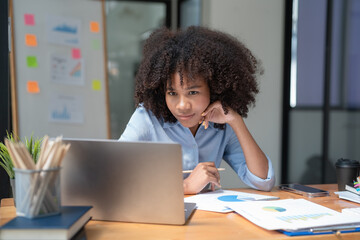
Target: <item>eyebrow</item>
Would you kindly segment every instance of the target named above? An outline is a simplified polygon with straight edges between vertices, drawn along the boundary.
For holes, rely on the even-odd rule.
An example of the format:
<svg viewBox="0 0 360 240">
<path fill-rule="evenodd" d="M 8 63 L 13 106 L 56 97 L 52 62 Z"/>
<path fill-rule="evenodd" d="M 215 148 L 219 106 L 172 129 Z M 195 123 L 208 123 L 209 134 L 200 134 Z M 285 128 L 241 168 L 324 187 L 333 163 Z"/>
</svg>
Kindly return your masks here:
<svg viewBox="0 0 360 240">
<path fill-rule="evenodd" d="M 191 86 L 185 89 L 186 90 L 190 90 L 198 88 L 202 88 L 201 87 L 200 85 L 194 85 L 192 86 Z M 167 90 L 171 91 L 175 90 L 171 87 L 173 86 L 169 86 L 168 88 L 167 86 Z"/>
<path fill-rule="evenodd" d="M 185 89 L 188 90 L 189 90 L 197 88 L 201 88 L 201 86 L 199 85 L 195 85 L 191 86 Z"/>
</svg>

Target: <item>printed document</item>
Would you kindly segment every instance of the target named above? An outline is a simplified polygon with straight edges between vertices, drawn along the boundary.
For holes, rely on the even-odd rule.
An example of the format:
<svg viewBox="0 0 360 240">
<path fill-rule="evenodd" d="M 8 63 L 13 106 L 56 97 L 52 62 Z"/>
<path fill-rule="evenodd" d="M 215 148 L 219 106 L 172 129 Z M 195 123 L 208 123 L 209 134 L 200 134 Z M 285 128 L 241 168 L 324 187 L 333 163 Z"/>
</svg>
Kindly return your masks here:
<svg viewBox="0 0 360 240">
<path fill-rule="evenodd" d="M 232 202 L 237 202 L 252 201 L 263 200 L 278 199 L 278 197 L 270 196 L 260 194 L 256 194 L 220 189 L 215 191 L 206 193 L 201 193 L 184 199 L 185 202 L 191 202 L 196 203 L 198 209 L 208 211 L 218 212 L 223 213 L 232 212 L 233 210 L 227 207 L 226 208 L 227 203 Z"/>
<path fill-rule="evenodd" d="M 356 224 L 360 223 L 360 219 L 346 213 L 341 213 L 336 211 L 303 199 L 284 199 L 286 200 L 262 201 L 232 202 L 228 202 L 226 206 L 232 209 L 255 224 L 268 230 L 290 230 L 308 229 L 316 227 L 334 226 Z"/>
</svg>

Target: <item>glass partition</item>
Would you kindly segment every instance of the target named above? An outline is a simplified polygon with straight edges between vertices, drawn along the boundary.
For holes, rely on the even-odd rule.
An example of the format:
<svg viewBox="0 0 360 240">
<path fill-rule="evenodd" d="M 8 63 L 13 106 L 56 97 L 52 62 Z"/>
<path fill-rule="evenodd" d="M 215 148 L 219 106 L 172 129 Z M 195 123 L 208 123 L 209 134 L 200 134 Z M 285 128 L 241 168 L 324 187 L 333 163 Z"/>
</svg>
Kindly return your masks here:
<svg viewBox="0 0 360 240">
<path fill-rule="evenodd" d="M 123 131 L 135 108 L 133 99 L 134 91 L 134 78 L 139 64 L 141 60 L 142 52 L 142 45 L 144 41 L 154 29 L 166 25 L 167 11 L 168 5 L 164 2 L 148 1 L 150 2 L 118 1 L 105 1 L 106 26 L 107 34 L 107 49 L 108 63 L 107 61 L 109 91 L 111 138 L 118 139 Z"/>
<path fill-rule="evenodd" d="M 331 1 L 321 0 L 317 1 L 301 0 L 293 0 L 293 22 L 291 75 L 289 123 L 289 137 L 288 172 L 288 179 L 284 179 L 285 182 L 297 182 L 305 184 L 336 183 L 335 163 L 338 158 L 346 158 L 360 160 L 360 152 L 357 147 L 360 143 L 360 98 L 358 93 L 360 89 L 360 48 L 358 43 L 360 39 L 360 17 L 360 1 L 352 0 L 345 1 L 337 0 Z M 329 76 L 329 117 L 324 119 L 324 114 L 326 110 L 324 94 L 325 90 L 325 79 L 327 72 Z M 324 149 L 324 131 L 328 137 L 328 146 Z M 326 68 L 326 56 L 330 56 L 330 67 Z M 327 26 L 331 32 L 330 39 L 326 39 Z M 332 54 L 326 53 L 326 42 L 331 43 L 328 50 Z M 327 121 L 329 128 L 323 127 Z M 325 160 L 322 156 L 329 156 Z M 328 4 L 332 4 L 330 9 Z"/>
</svg>

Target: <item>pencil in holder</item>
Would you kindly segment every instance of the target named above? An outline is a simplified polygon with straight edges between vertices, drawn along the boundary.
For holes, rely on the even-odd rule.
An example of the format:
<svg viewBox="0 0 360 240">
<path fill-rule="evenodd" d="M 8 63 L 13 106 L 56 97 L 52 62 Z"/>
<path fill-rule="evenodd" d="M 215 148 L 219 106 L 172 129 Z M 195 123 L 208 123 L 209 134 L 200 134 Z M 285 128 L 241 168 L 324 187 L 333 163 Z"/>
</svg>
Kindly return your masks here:
<svg viewBox="0 0 360 240">
<path fill-rule="evenodd" d="M 61 205 L 60 174 L 60 167 L 56 167 L 56 168 L 37 170 L 20 169 L 14 168 L 15 175 L 16 207 L 16 215 L 28 218 L 35 218 L 59 214 Z"/>
</svg>

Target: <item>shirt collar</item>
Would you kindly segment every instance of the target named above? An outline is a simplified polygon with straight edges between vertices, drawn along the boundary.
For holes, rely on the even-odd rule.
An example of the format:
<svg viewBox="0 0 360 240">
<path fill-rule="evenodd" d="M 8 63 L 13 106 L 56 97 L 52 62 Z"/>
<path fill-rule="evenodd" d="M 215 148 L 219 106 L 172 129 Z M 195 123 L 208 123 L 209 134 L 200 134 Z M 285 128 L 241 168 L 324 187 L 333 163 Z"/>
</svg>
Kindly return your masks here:
<svg viewBox="0 0 360 240">
<path fill-rule="evenodd" d="M 181 125 L 179 121 L 177 121 L 173 123 L 169 122 L 165 122 L 163 119 L 163 125 L 162 123 L 163 127 L 164 128 L 168 128 L 173 127 L 177 125 L 178 125 L 182 126 Z"/>
</svg>

